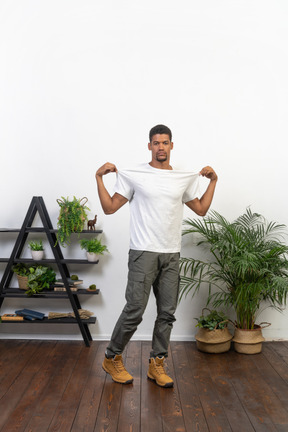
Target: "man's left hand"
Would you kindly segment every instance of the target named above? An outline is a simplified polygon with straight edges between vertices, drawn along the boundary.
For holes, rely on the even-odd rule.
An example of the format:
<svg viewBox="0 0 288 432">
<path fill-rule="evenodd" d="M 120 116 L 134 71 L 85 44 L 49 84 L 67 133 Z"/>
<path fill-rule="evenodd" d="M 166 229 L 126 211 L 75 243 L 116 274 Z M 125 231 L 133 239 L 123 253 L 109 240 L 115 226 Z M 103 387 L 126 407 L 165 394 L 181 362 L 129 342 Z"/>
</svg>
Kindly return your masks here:
<svg viewBox="0 0 288 432">
<path fill-rule="evenodd" d="M 202 169 L 199 174 L 211 180 L 212 181 L 217 181 L 218 177 L 216 173 L 215 172 L 212 167 L 208 166 L 207 166 L 203 168 Z"/>
</svg>

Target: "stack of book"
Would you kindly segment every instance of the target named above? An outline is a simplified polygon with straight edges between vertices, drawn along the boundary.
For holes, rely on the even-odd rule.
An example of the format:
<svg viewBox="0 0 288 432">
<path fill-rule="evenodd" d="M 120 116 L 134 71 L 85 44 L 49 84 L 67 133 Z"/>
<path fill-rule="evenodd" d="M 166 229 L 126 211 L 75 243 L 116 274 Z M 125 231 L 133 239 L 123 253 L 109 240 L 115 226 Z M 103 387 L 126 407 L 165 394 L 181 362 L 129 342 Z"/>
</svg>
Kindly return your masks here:
<svg viewBox="0 0 288 432">
<path fill-rule="evenodd" d="M 43 320 L 45 316 L 45 314 L 37 311 L 26 309 L 22 309 L 20 310 L 16 310 L 14 314 L 5 314 L 1 316 L 1 320 L 4 321 L 20 321 L 27 320 L 31 321 L 36 320 Z"/>
<path fill-rule="evenodd" d="M 39 320 L 43 320 L 45 316 L 45 314 L 37 311 L 26 309 L 20 309 L 22 310 L 17 310 L 16 309 L 15 314 L 20 316 L 27 320 L 31 320 L 30 321 L 38 319 Z"/>
<path fill-rule="evenodd" d="M 24 319 L 24 317 L 16 314 L 5 314 L 1 316 L 1 320 L 4 321 L 23 321 Z"/>
<path fill-rule="evenodd" d="M 83 282 L 83 280 L 73 280 L 69 278 L 68 279 L 69 286 L 72 292 L 73 291 L 77 291 L 78 289 L 78 285 L 81 285 Z M 60 279 L 56 281 L 56 282 L 54 285 L 54 291 L 66 291 L 66 289 L 64 285 L 64 282 Z"/>
</svg>

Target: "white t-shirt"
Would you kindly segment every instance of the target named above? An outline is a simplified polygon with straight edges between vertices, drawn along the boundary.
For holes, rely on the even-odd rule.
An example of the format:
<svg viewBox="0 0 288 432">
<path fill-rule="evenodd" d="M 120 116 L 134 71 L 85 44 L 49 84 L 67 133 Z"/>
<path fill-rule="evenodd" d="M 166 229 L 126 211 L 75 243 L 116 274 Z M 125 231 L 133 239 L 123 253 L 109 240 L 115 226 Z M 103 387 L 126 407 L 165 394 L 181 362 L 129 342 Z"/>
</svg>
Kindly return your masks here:
<svg viewBox="0 0 288 432">
<path fill-rule="evenodd" d="M 167 253 L 180 252 L 181 244 L 181 231 L 183 215 L 183 205 L 184 203 L 199 197 L 199 174 L 190 172 L 173 170 L 166 170 L 154 168 L 147 163 L 138 166 L 134 169 L 120 170 L 117 174 L 117 181 L 114 189 L 116 193 L 120 194 L 129 200 L 130 206 L 130 248 L 136 250 L 142 250 L 161 253 Z"/>
</svg>

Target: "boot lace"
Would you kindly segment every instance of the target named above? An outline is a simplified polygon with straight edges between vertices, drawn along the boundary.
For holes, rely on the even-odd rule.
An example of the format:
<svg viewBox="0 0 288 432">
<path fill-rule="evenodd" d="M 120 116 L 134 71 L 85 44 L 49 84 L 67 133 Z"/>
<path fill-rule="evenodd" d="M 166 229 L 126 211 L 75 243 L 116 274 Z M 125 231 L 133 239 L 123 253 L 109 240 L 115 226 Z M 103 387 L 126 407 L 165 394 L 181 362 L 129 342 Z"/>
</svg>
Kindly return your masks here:
<svg viewBox="0 0 288 432">
<path fill-rule="evenodd" d="M 158 364 L 156 364 L 156 370 L 159 375 L 163 375 L 162 374 L 166 375 L 166 370 L 165 372 L 164 364 L 162 363 Z"/>
<path fill-rule="evenodd" d="M 125 368 L 123 362 L 123 361 L 121 358 L 120 360 L 116 360 L 116 362 L 114 359 L 115 368 L 116 368 L 118 372 L 122 372 L 127 370 Z"/>
</svg>

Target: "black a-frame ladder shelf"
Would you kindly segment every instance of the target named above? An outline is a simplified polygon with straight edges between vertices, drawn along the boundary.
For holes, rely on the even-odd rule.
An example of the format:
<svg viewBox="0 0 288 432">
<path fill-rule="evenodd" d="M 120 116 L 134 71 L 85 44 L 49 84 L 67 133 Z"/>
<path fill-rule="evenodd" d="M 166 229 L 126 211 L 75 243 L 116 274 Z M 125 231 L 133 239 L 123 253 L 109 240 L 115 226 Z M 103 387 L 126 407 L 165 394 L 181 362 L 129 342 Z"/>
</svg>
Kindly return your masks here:
<svg viewBox="0 0 288 432">
<path fill-rule="evenodd" d="M 79 289 L 76 291 L 71 291 L 68 280 L 70 276 L 67 264 L 94 264 L 87 260 L 75 259 L 64 259 L 62 251 L 59 245 L 56 241 L 57 230 L 53 229 L 51 221 L 44 202 L 43 197 L 33 197 L 22 226 L 21 229 L 0 229 L 0 233 L 8 232 L 12 233 L 14 232 L 19 233 L 11 254 L 9 258 L 0 258 L 0 262 L 7 263 L 0 284 L 0 309 L 5 298 L 10 297 L 23 297 L 28 297 L 22 289 L 9 287 L 14 273 L 12 269 L 13 265 L 17 263 L 25 263 L 36 262 L 31 259 L 21 258 L 21 254 L 26 242 L 29 233 L 41 232 L 45 234 L 51 247 L 54 257 L 53 259 L 43 259 L 37 262 L 44 265 L 55 263 L 57 266 L 64 284 L 66 291 L 54 291 L 46 290 L 34 296 L 29 297 L 30 299 L 37 298 L 41 298 L 45 299 L 50 298 L 68 298 L 71 304 L 75 317 L 69 317 L 54 319 L 48 319 L 46 316 L 43 320 L 27 321 L 2 321 L 1 326 L 5 323 L 15 323 L 19 324 L 26 323 L 56 324 L 60 323 L 69 324 L 78 324 L 81 333 L 86 346 L 90 346 L 92 338 L 87 324 L 93 324 L 97 321 L 95 316 L 88 319 L 81 319 L 78 311 L 81 307 L 78 295 L 98 294 L 99 290 L 93 291 L 88 291 L 85 289 Z M 32 224 L 38 211 L 43 227 L 33 227 Z M 80 233 L 91 234 L 99 234 L 103 230 L 85 230 Z"/>
</svg>

